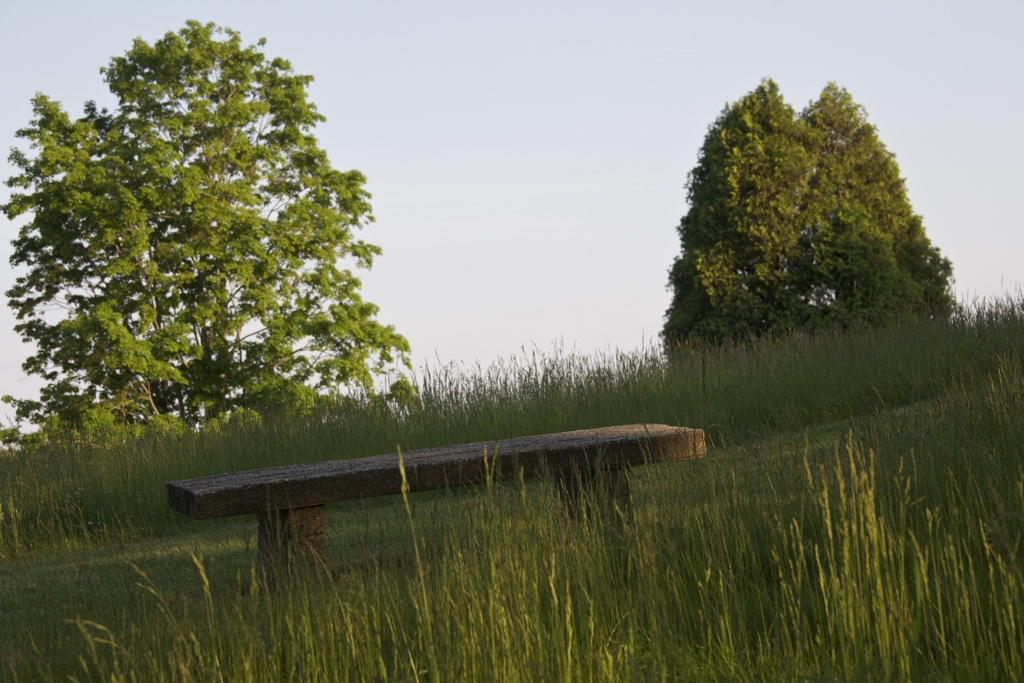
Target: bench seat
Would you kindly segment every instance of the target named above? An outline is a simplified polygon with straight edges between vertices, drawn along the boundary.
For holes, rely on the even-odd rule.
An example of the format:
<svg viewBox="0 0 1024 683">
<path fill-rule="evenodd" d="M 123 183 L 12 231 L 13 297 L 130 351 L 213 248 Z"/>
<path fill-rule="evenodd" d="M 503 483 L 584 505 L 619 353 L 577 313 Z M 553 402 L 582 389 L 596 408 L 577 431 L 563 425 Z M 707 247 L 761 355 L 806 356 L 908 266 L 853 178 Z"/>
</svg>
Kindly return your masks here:
<svg viewBox="0 0 1024 683">
<path fill-rule="evenodd" d="M 304 557 L 310 568 L 326 562 L 323 508 L 324 504 L 402 493 L 402 463 L 409 492 L 457 487 L 518 477 L 529 478 L 549 472 L 571 490 L 575 481 L 588 482 L 597 471 L 616 473 L 621 480 L 628 481 L 621 473 L 633 466 L 701 457 L 706 452 L 702 430 L 650 424 L 635 424 L 424 449 L 353 459 L 337 460 L 251 470 L 167 483 L 169 507 L 195 520 L 250 514 L 258 515 L 261 565 L 268 569 L 276 559 Z"/>
</svg>

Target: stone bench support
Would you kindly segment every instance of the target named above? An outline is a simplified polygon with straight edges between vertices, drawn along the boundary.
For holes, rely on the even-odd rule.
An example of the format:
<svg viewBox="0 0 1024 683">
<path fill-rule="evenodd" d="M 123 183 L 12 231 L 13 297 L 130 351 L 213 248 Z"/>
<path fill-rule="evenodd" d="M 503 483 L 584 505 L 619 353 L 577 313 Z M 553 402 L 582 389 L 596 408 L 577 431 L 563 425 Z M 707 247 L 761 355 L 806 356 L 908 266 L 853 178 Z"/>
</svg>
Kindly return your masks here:
<svg viewBox="0 0 1024 683">
<path fill-rule="evenodd" d="M 272 576 L 283 568 L 294 569 L 315 576 L 327 563 L 324 505 L 287 510 L 273 510 L 256 513 L 258 525 L 258 570 L 265 576 Z"/>
</svg>

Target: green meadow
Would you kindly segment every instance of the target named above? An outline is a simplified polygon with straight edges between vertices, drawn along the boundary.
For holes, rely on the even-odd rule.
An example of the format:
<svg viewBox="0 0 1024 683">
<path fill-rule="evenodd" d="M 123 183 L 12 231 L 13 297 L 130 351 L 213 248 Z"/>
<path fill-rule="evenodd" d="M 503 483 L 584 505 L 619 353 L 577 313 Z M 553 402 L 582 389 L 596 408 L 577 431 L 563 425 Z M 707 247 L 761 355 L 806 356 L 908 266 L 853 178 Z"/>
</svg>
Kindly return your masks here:
<svg viewBox="0 0 1024 683">
<path fill-rule="evenodd" d="M 665 355 L 658 346 L 599 356 L 530 352 L 489 367 L 448 366 L 431 370 L 420 381 L 418 403 L 397 406 L 372 399 L 321 402 L 304 411 L 278 415 L 242 415 L 198 433 L 149 434 L 137 439 L 58 443 L 0 454 L 0 674 L 14 681 L 1024 681 L 1024 296 L 965 306 L 952 319 L 759 340 L 736 346 L 687 345 Z M 267 588 L 256 575 L 256 522 L 251 518 L 191 521 L 167 508 L 165 482 L 238 470 L 638 422 L 703 428 L 709 448 L 704 459 L 636 468 L 631 475 L 631 515 L 598 504 L 582 522 L 567 513 L 550 478 L 344 503 L 328 507 L 328 578 Z"/>
</svg>

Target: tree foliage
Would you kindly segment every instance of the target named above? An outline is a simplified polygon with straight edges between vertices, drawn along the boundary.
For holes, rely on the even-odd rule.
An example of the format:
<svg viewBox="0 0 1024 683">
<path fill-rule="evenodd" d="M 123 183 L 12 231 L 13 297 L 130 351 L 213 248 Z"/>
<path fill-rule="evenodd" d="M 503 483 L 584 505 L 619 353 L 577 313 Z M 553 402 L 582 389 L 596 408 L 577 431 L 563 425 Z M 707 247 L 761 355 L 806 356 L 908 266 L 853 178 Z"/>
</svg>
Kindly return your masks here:
<svg viewBox="0 0 1024 683">
<path fill-rule="evenodd" d="M 22 367 L 48 381 L 39 401 L 15 400 L 19 418 L 77 428 L 89 421 L 141 424 L 163 415 L 195 425 L 241 406 L 256 407 L 306 400 L 314 394 L 350 384 L 372 387 L 372 377 L 396 361 L 408 365 L 408 342 L 374 318 L 379 308 L 359 297 L 360 282 L 342 261 L 369 269 L 380 249 L 355 238 L 354 232 L 373 219 L 362 173 L 335 171 L 311 131 L 324 118 L 306 98 L 311 76 L 296 75 L 287 60 L 265 58 L 256 45 L 243 48 L 236 31 L 190 22 L 151 45 L 138 38 L 130 50 L 100 71 L 119 105 L 113 113 L 87 102 L 83 117 L 73 122 L 58 103 L 41 94 L 32 100 L 35 119 L 16 135 L 29 142 L 33 157 L 14 148 L 9 159 L 21 172 L 6 182 L 16 190 L 3 210 L 9 219 L 31 214 L 15 241 L 11 265 L 28 268 L 7 295 L 19 321 L 16 330 L 37 349 Z"/>
<path fill-rule="evenodd" d="M 662 335 L 669 343 L 695 336 L 715 340 L 745 338 L 771 332 L 849 323 L 853 321 L 879 322 L 903 315 L 947 315 L 952 309 L 952 266 L 926 238 L 920 216 L 913 213 L 895 158 L 882 144 L 863 110 L 846 91 L 832 83 L 799 115 L 785 103 L 774 82 L 765 79 L 758 88 L 724 110 L 709 130 L 687 185 L 690 208 L 678 227 L 683 249 L 670 271 L 670 287 L 674 294 Z"/>
</svg>

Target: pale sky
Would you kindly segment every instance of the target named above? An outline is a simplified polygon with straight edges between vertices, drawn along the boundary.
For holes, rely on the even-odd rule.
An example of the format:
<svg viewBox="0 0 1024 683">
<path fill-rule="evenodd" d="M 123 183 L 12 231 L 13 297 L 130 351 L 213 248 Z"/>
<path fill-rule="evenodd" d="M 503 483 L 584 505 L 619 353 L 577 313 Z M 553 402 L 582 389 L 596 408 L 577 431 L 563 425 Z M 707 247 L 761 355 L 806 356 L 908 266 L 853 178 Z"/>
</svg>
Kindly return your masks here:
<svg viewBox="0 0 1024 683">
<path fill-rule="evenodd" d="M 3 180 L 15 171 L 5 160 L 10 146 L 27 147 L 13 135 L 31 120 L 30 98 L 38 91 L 59 101 L 74 119 L 86 100 L 116 106 L 98 71 L 139 37 L 151 43 L 192 19 L 234 28 L 246 46 L 266 37 L 265 55 L 289 59 L 297 73 L 315 76 L 308 97 L 328 119 L 315 132 L 335 168 L 365 173 L 376 220 L 359 235 L 384 249 L 371 272 L 362 274 L 364 298 L 380 306 L 379 320 L 407 336 L 418 376 L 425 363 L 489 364 L 525 349 L 549 351 L 556 342 L 584 353 L 635 348 L 659 335 L 670 299 L 666 273 L 680 249 L 675 227 L 687 209 L 684 186 L 707 130 L 721 111 L 770 76 L 798 112 L 834 80 L 862 105 L 897 162 L 929 237 L 954 264 L 958 298 L 994 297 L 1024 284 L 1024 226 L 1018 198 L 1024 185 L 1024 2 L 998 2 L 583 2 L 253 2 L 176 0 L 168 3 L 92 1 L 0 0 L 0 133 Z M 31 351 L 12 330 L 15 320 L 4 299 L 0 312 L 0 394 L 34 398 L 42 384 L 19 369 Z M 15 276 L 8 264 L 18 227 L 0 216 L 0 290 L 7 292 Z M 0 186 L 0 204 L 11 193 Z"/>
</svg>

